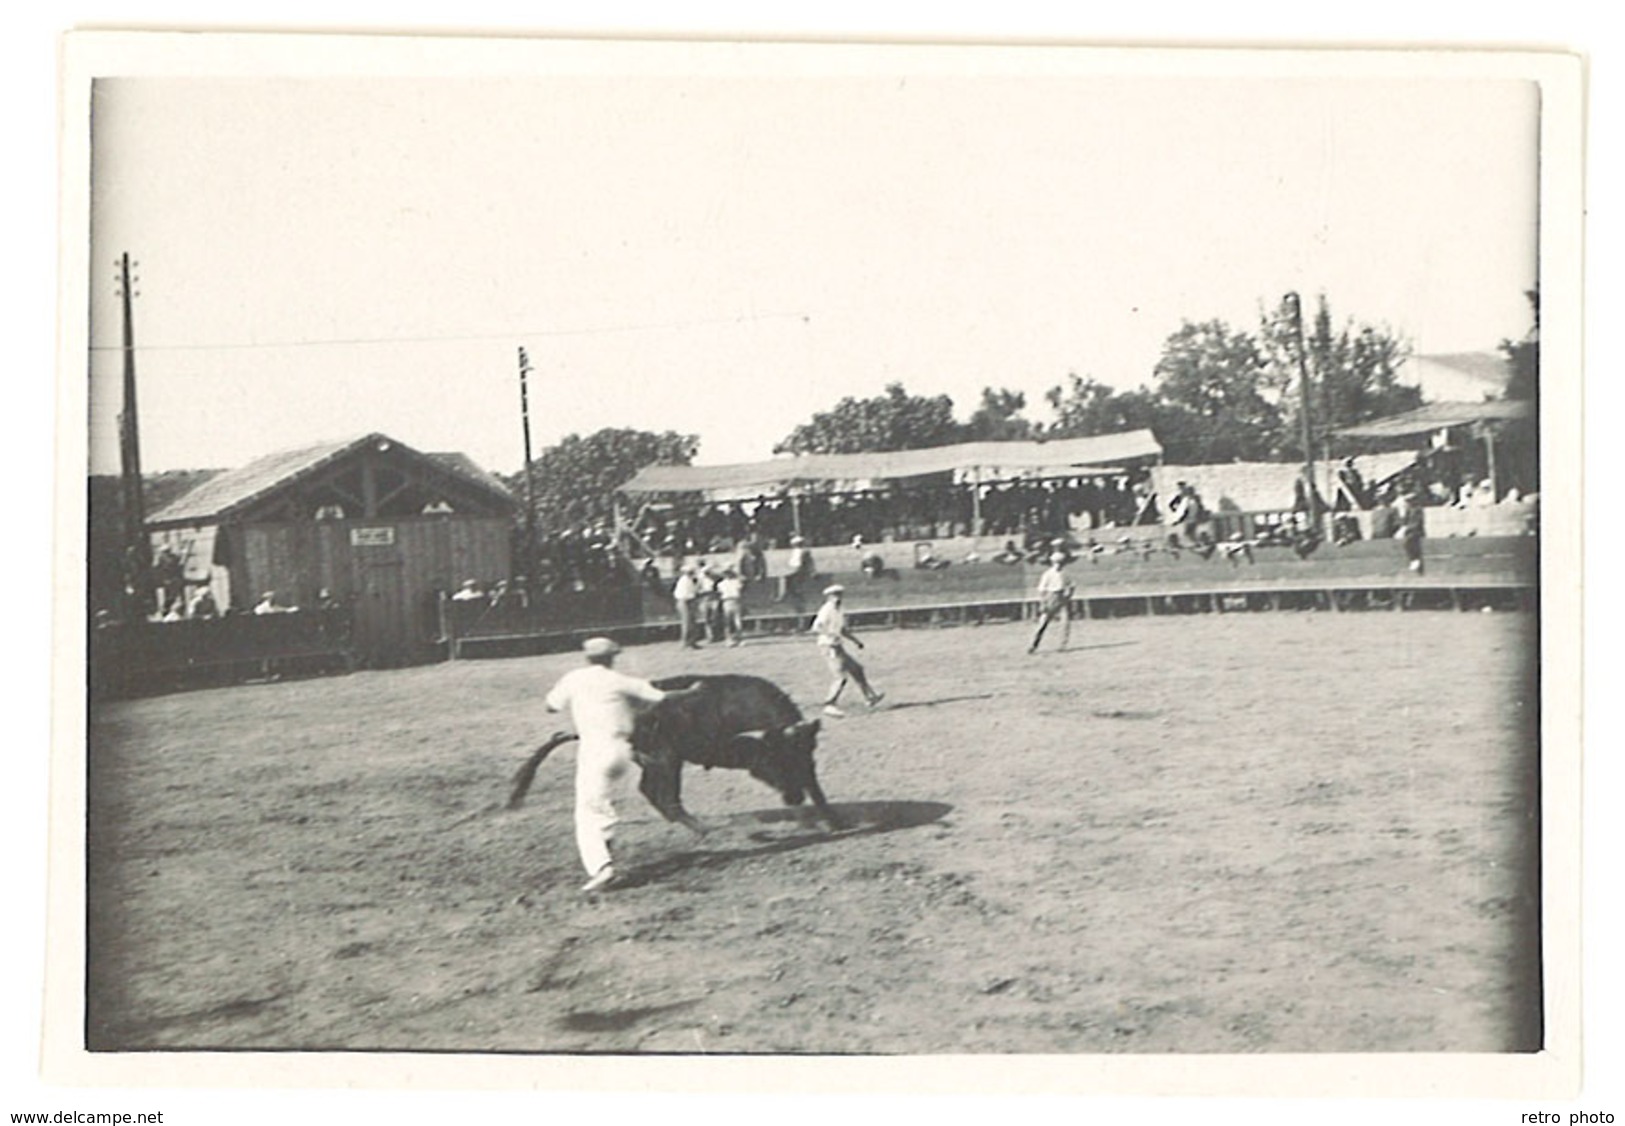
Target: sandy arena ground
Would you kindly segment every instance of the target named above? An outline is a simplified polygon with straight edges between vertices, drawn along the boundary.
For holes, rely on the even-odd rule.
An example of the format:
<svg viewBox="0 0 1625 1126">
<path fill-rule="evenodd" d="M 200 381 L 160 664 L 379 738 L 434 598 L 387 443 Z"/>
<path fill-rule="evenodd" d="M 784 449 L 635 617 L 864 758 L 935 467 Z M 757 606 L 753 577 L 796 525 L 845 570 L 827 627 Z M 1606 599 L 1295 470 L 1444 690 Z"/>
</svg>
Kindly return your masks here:
<svg viewBox="0 0 1625 1126">
<path fill-rule="evenodd" d="M 92 716 L 88 1047 L 734 1053 L 1509 1051 L 1539 1046 L 1535 691 L 1527 676 L 1536 619 L 1512 613 L 1288 613 L 1118 619 L 1077 624 L 1069 651 L 1024 657 L 1024 625 L 868 632 L 864 660 L 889 697 L 882 711 L 826 721 L 817 761 L 826 791 L 855 827 L 832 837 L 777 805 L 774 793 L 740 773 L 687 771 L 685 800 L 716 831 L 698 841 L 628 792 L 617 847 L 629 884 L 602 897 L 584 897 L 570 826 L 572 747 L 546 761 L 522 810 L 501 810 L 514 769 L 559 720 L 542 712 L 540 696 L 577 656 L 484 661 L 185 693 L 100 706 Z M 673 643 L 628 651 L 622 666 L 643 675 L 742 670 L 775 679 L 812 713 L 825 681 L 810 640 L 782 638 L 684 656 Z"/>
</svg>

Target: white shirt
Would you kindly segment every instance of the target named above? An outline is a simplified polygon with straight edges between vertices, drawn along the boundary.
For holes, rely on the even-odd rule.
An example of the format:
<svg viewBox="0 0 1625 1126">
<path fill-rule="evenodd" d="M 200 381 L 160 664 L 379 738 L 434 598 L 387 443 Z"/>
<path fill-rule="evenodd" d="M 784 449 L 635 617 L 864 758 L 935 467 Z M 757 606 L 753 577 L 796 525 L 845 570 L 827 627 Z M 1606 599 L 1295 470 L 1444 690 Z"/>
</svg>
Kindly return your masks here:
<svg viewBox="0 0 1625 1126">
<path fill-rule="evenodd" d="M 724 600 L 738 600 L 742 598 L 743 588 L 743 581 L 737 578 L 729 578 L 725 577 L 718 582 L 717 587 L 718 592 Z"/>
<path fill-rule="evenodd" d="M 692 600 L 697 597 L 699 589 L 695 576 L 691 573 L 685 572 L 680 575 L 675 584 L 673 594 L 674 599 L 681 601 Z"/>
<path fill-rule="evenodd" d="M 631 734 L 635 718 L 641 707 L 657 703 L 667 695 L 645 680 L 627 675 L 601 665 L 587 665 L 564 675 L 545 698 L 546 706 L 553 711 L 569 711 L 575 729 L 584 741 L 607 738 L 625 738 Z"/>
<path fill-rule="evenodd" d="M 846 628 L 846 617 L 844 611 L 834 600 L 824 602 L 815 617 L 812 627 L 816 635 L 817 645 L 824 647 L 832 647 L 840 645 Z"/>
<path fill-rule="evenodd" d="M 1038 595 L 1062 594 L 1066 589 L 1068 584 L 1064 574 L 1060 568 L 1051 567 L 1042 574 L 1037 586 Z"/>
</svg>

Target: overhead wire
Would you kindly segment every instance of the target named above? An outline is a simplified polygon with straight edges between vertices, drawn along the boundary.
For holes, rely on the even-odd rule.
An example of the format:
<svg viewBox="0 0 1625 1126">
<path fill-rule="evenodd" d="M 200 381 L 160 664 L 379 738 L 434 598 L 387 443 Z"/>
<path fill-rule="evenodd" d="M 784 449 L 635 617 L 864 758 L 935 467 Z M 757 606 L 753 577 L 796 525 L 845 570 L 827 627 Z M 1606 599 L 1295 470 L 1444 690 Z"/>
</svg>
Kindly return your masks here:
<svg viewBox="0 0 1625 1126">
<path fill-rule="evenodd" d="M 135 352 L 263 350 L 313 347 L 472 342 L 476 341 L 508 341 L 541 337 L 562 337 L 663 330 L 727 324 L 738 324 L 780 319 L 798 319 L 805 323 L 811 318 L 803 313 L 764 313 L 721 318 L 565 329 L 512 330 L 498 333 L 458 334 L 391 337 L 324 338 L 301 340 L 174 344 L 136 344 Z M 90 345 L 90 352 L 122 352 L 123 344 Z"/>
</svg>

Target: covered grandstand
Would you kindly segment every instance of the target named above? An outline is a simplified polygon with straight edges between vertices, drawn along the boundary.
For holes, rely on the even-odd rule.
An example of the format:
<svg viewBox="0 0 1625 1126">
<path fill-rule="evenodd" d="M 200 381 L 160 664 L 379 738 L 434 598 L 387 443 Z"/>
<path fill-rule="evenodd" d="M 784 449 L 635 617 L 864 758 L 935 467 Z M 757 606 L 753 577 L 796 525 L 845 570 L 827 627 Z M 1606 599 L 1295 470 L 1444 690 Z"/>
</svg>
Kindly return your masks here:
<svg viewBox="0 0 1625 1126">
<path fill-rule="evenodd" d="M 856 532 L 871 540 L 1010 533 L 1030 520 L 1029 513 L 1011 511 L 1033 499 L 1011 496 L 1013 485 L 1046 483 L 1045 505 L 1080 505 L 1078 495 L 1057 500 L 1055 483 L 1068 480 L 1108 483 L 1113 495 L 1098 502 L 1128 509 L 1122 515 L 1132 517 L 1140 507 L 1130 490 L 1162 456 L 1162 448 L 1149 429 L 1116 434 L 1048 441 L 966 443 L 923 449 L 867 453 L 806 455 L 722 466 L 647 466 L 619 490 L 638 506 L 630 516 L 617 504 L 617 536 L 634 554 L 655 555 L 668 548 L 709 550 L 713 541 L 753 533 L 764 537 L 772 547 L 785 547 L 790 535 L 811 534 L 815 507 L 822 515 L 830 504 L 845 510 L 838 522 L 844 533 Z M 653 530 L 645 520 L 664 501 L 664 507 L 732 505 L 723 521 L 709 520 L 697 543 L 667 545 L 664 523 L 657 514 Z M 1060 517 L 1052 511 L 1045 520 L 1054 524 Z"/>
<path fill-rule="evenodd" d="M 1162 448 L 1149 429 L 1107 435 L 1046 441 L 987 441 L 890 452 L 803 455 L 751 463 L 717 466 L 647 466 L 623 487 L 622 492 L 634 495 L 666 493 L 710 493 L 755 489 L 763 496 L 797 484 L 910 480 L 948 473 L 971 475 L 972 482 L 988 482 L 1011 477 L 1051 476 L 1157 462 L 1162 458 Z"/>
</svg>

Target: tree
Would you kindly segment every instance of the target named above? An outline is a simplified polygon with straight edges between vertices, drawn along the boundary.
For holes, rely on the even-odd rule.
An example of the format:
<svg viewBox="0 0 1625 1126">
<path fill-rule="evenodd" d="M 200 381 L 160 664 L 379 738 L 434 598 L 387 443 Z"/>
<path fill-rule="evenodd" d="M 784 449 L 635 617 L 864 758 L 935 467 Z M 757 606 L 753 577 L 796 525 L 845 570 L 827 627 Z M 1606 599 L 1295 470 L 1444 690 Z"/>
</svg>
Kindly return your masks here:
<svg viewBox="0 0 1625 1126">
<path fill-rule="evenodd" d="M 575 433 L 543 451 L 532 461 L 538 531 L 544 534 L 594 524 L 607 524 L 611 519 L 614 493 L 644 467 L 652 464 L 689 465 L 698 449 L 698 437 L 670 432 L 656 433 L 630 429 L 606 428 L 583 438 Z M 521 499 L 527 494 L 524 469 L 503 480 Z"/>
<path fill-rule="evenodd" d="M 1398 382 L 1398 374 L 1409 352 L 1409 344 L 1383 328 L 1348 320 L 1336 330 L 1327 297 L 1319 295 L 1312 326 L 1306 327 L 1302 346 L 1310 384 L 1310 417 L 1319 444 L 1330 431 L 1416 409 L 1422 402 L 1421 389 Z M 1282 452 L 1302 457 L 1302 435 L 1298 324 L 1285 298 L 1275 310 L 1262 314 L 1259 335 L 1271 374 L 1267 383 L 1280 393 Z"/>
<path fill-rule="evenodd" d="M 1186 406 L 1167 401 L 1156 391 L 1144 387 L 1121 392 L 1092 378 L 1082 378 L 1072 373 L 1066 387 L 1054 387 L 1045 394 L 1054 418 L 1045 429 L 1046 436 L 1057 438 L 1082 437 L 1150 429 L 1171 460 L 1183 460 L 1186 452 L 1203 450 L 1203 420 Z"/>
<path fill-rule="evenodd" d="M 1233 329 L 1218 319 L 1198 323 L 1187 321 L 1167 339 L 1154 370 L 1156 396 L 1162 407 L 1157 437 L 1170 461 L 1196 464 L 1240 460 L 1265 460 L 1279 454 L 1281 440 L 1280 381 L 1253 336 Z"/>
<path fill-rule="evenodd" d="M 1091 377 L 1082 377 L 1070 372 L 1067 385 L 1052 387 L 1044 396 L 1052 411 L 1052 419 L 1043 430 L 1046 436 L 1060 438 L 1084 437 L 1148 428 L 1155 430 L 1159 423 L 1159 403 L 1152 393 L 1144 389 L 1121 393 Z"/>
<path fill-rule="evenodd" d="M 830 411 L 817 413 L 809 422 L 799 425 L 775 447 L 774 453 L 838 453 L 883 452 L 948 445 L 960 440 L 961 428 L 954 419 L 952 399 L 946 395 L 930 397 L 908 395 L 901 383 L 890 383 L 882 395 L 868 399 L 844 398 Z"/>
<path fill-rule="evenodd" d="M 1504 393 L 1505 399 L 1534 400 L 1538 398 L 1540 355 L 1540 294 L 1538 288 L 1526 291 L 1525 295 L 1530 304 L 1533 318 L 1531 327 L 1521 340 L 1502 339 L 1500 349 L 1512 365 L 1512 373 Z"/>
<path fill-rule="evenodd" d="M 991 386 L 983 388 L 980 404 L 962 428 L 961 441 L 1006 441 L 1027 440 L 1035 437 L 1042 428 L 1020 415 L 1027 405 L 1024 393 L 1008 389 L 995 389 Z"/>
</svg>

